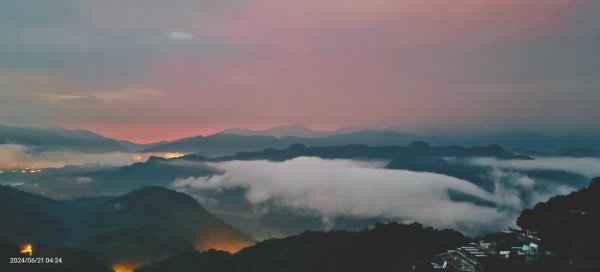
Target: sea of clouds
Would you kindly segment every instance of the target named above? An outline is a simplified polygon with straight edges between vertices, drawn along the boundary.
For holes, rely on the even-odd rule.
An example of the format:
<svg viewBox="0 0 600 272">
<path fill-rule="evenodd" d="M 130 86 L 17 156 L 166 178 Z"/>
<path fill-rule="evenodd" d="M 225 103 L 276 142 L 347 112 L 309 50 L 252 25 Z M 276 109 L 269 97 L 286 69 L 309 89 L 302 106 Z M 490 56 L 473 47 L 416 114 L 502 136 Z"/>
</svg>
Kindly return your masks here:
<svg viewBox="0 0 600 272">
<path fill-rule="evenodd" d="M 328 221 L 333 220 L 337 217 L 374 218 L 387 218 L 404 222 L 418 222 L 438 228 L 453 228 L 473 235 L 515 227 L 515 220 L 521 210 L 533 204 L 521 198 L 523 190 L 530 190 L 535 187 L 537 181 L 517 172 L 498 168 L 491 170 L 489 174 L 496 186 L 493 192 L 486 191 L 471 182 L 440 174 L 388 169 L 383 168 L 385 163 L 376 161 L 370 162 L 350 160 L 329 160 L 312 157 L 301 157 L 282 162 L 260 161 L 230 161 L 208 164 L 224 174 L 201 177 L 193 177 L 175 180 L 172 185 L 175 189 L 192 194 L 207 190 L 223 190 L 237 188 L 246 188 L 245 199 L 254 206 L 267 203 L 293 209 L 314 211 Z M 457 191 L 481 199 L 496 203 L 497 207 L 485 206 L 463 201 L 452 201 L 447 190 Z M 534 201 L 543 201 L 558 193 L 567 193 L 574 188 L 556 185 L 553 189 L 533 194 Z"/>
</svg>

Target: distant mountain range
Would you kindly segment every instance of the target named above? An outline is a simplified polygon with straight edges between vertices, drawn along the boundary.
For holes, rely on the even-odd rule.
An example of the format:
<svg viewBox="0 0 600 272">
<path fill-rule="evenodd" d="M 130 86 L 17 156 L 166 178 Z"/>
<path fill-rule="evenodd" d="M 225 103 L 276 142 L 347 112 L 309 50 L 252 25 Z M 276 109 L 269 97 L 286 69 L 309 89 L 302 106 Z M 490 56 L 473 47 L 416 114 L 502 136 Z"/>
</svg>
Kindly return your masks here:
<svg viewBox="0 0 600 272">
<path fill-rule="evenodd" d="M 422 140 L 435 145 L 443 144 L 441 145 L 455 144 L 471 146 L 476 145 L 485 145 L 496 144 L 501 145 L 509 149 L 525 149 L 541 151 L 558 151 L 582 148 L 593 148 L 600 149 L 600 136 L 576 136 L 572 135 L 558 136 L 551 136 L 540 133 L 515 131 L 471 136 L 450 136 L 446 137 L 442 134 L 432 137 L 433 134 L 422 134 L 406 133 L 396 128 L 360 127 L 350 127 L 327 131 L 323 131 L 313 130 L 301 125 L 292 125 L 288 126 L 280 126 L 264 130 L 234 129 L 229 129 L 217 134 L 234 134 L 246 136 L 271 136 L 279 138 L 289 137 L 304 138 L 320 138 L 328 136 L 343 134 L 351 134 L 368 131 L 384 135 L 393 132 L 413 137 L 413 141 Z M 361 138 L 354 142 L 344 143 L 337 144 L 356 144 L 385 145 L 384 141 L 373 144 L 361 142 Z"/>
<path fill-rule="evenodd" d="M 354 144 L 338 146 L 315 146 L 311 147 L 301 144 L 295 144 L 281 150 L 273 149 L 266 149 L 261 151 L 251 152 L 240 152 L 235 155 L 216 158 L 212 161 L 244 160 L 262 160 L 281 161 L 303 156 L 319 157 L 326 159 L 393 159 L 399 156 L 405 156 L 410 155 L 420 157 L 427 155 L 442 157 L 453 157 L 457 158 L 478 157 L 491 157 L 501 159 L 532 159 L 531 157 L 510 152 L 498 145 L 468 147 L 454 146 L 446 146 L 434 147 L 423 141 L 417 141 L 405 146 L 372 146 L 361 144 Z"/>
<path fill-rule="evenodd" d="M 343 130 L 321 131 L 313 130 L 302 125 L 296 124 L 297 125 L 281 126 L 275 127 L 270 129 L 262 130 L 252 130 L 248 129 L 236 128 L 227 129 L 217 134 L 233 134 L 245 136 L 270 136 L 279 138 L 286 137 L 312 138 L 316 138 L 341 133 L 353 132 L 360 131 L 360 129 L 353 131 Z"/>
<path fill-rule="evenodd" d="M 135 144 L 127 141 L 117 140 L 102 136 L 88 130 L 69 130 L 61 128 L 31 128 L 4 126 L 0 125 L 0 146 L 4 144 L 20 145 L 26 147 L 30 152 L 53 151 L 73 151 L 93 153 L 97 153 L 114 152 L 118 151 L 123 152 L 131 152 L 141 149 L 142 145 Z"/>
<path fill-rule="evenodd" d="M 211 159 L 197 155 L 187 155 L 182 157 L 167 159 L 152 156 L 149 160 L 127 166 L 106 168 L 89 165 L 50 169 L 31 175 L 24 173 L 6 173 L 0 176 L 0 184 L 14 184 L 16 188 L 58 199 L 70 199 L 82 197 L 120 195 L 145 186 L 156 186 L 169 187 L 177 179 L 208 177 L 225 173 L 213 163 L 237 160 L 257 160 L 282 161 L 302 157 L 316 157 L 325 159 L 376 160 L 388 162 L 381 167 L 388 168 L 441 174 L 466 180 L 490 192 L 499 184 L 489 176 L 493 169 L 486 166 L 471 164 L 470 160 L 482 157 L 495 158 L 499 160 L 534 160 L 530 157 L 511 152 L 497 145 L 468 147 L 456 146 L 443 146 L 435 147 L 421 141 L 405 146 L 380 146 L 356 145 L 311 147 L 300 144 L 295 144 L 283 149 L 269 149 L 253 152 L 242 152 L 232 156 L 224 156 Z M 247 200 L 245 188 L 222 190 L 203 190 L 195 193 L 207 209 L 213 212 L 230 224 L 258 238 L 278 237 L 282 234 L 295 234 L 307 229 L 318 230 L 323 227 L 320 217 L 288 209 L 274 207 L 266 203 L 263 207 L 251 205 Z M 530 178 L 542 181 L 533 189 L 523 190 L 516 188 L 525 204 L 536 193 L 561 184 L 580 188 L 586 185 L 589 179 L 579 174 L 560 170 L 534 170 L 511 170 L 516 174 L 524 175 Z M 336 226 L 352 230 L 360 229 L 378 222 L 386 222 L 387 218 L 337 218 Z M 468 202 L 476 205 L 495 208 L 497 203 L 449 189 L 448 196 L 454 202 Z M 269 209 L 269 216 L 262 216 L 254 211 L 261 208 Z"/>
<path fill-rule="evenodd" d="M 456 138 L 451 139 L 442 137 L 409 133 L 392 130 L 365 128 L 349 128 L 330 131 L 316 131 L 299 125 L 278 127 L 267 130 L 255 131 L 244 129 L 231 129 L 212 135 L 191 137 L 164 143 L 155 144 L 140 151 L 143 152 L 171 152 L 192 153 L 210 157 L 215 157 L 234 154 L 239 152 L 254 151 L 270 148 L 283 148 L 297 143 L 309 146 L 336 146 L 356 144 L 362 144 L 372 146 L 404 146 L 417 141 L 423 141 L 435 146 L 461 145 L 465 146 L 494 145 L 500 145 L 510 150 L 533 155 L 560 156 L 589 156 L 600 157 L 600 136 L 549 136 L 541 133 L 519 132 L 509 132 L 480 136 Z"/>
<path fill-rule="evenodd" d="M 147 186 L 161 186 L 165 187 L 176 178 L 186 178 L 192 176 L 206 176 L 220 173 L 210 167 L 193 164 L 193 158 L 200 158 L 195 155 L 189 155 L 185 161 L 178 159 L 169 160 L 158 157 L 151 157 L 145 162 L 140 162 L 125 166 L 108 168 L 96 165 L 72 166 L 55 169 L 47 169 L 35 175 L 28 176 L 22 173 L 6 173 L 0 177 L 0 184 L 14 184 L 29 178 L 26 182 L 16 187 L 29 192 L 43 193 L 47 196 L 58 199 L 82 197 L 120 195 L 135 189 Z"/>
<path fill-rule="evenodd" d="M 297 143 L 303 144 L 309 146 L 334 146 L 354 144 L 361 144 L 373 146 L 398 146 L 407 145 L 416 141 L 426 141 L 435 145 L 441 145 L 448 142 L 437 138 L 396 132 L 392 131 L 360 131 L 358 132 L 335 134 L 328 136 L 313 138 L 302 138 L 290 136 L 280 137 L 257 135 L 217 134 L 206 136 L 198 136 L 179 140 L 167 143 L 155 145 L 142 151 L 143 152 L 173 152 L 192 153 L 210 157 L 215 157 L 227 155 L 232 155 L 239 152 L 250 151 L 257 151 L 269 148 L 284 148 Z"/>
<path fill-rule="evenodd" d="M 200 250 L 217 249 L 235 252 L 244 247 L 254 244 L 254 239 L 220 220 L 205 209 L 190 196 L 159 187 L 145 187 L 122 196 L 79 199 L 71 201 L 58 201 L 27 193 L 8 187 L 0 186 L 0 218 L 4 218 L 0 227 L 0 240 L 12 244 L 33 243 L 36 247 L 49 248 L 76 247 L 92 255 L 103 263 L 114 264 L 124 260 L 133 263 L 141 264 L 154 261 L 193 249 Z"/>
<path fill-rule="evenodd" d="M 46 169 L 42 172 L 32 176 L 21 173 L 6 173 L 0 177 L 0 184 L 12 184 L 17 183 L 19 188 L 32 192 L 42 192 L 53 198 L 67 198 L 103 195 L 119 195 L 144 186 L 167 186 L 177 178 L 199 177 L 220 174 L 220 170 L 212 168 L 204 163 L 238 160 L 259 160 L 282 161 L 304 156 L 326 159 L 381 160 L 389 161 L 387 168 L 444 174 L 468 180 L 485 188 L 491 188 L 493 182 L 482 179 L 488 168 L 465 165 L 462 161 L 470 158 L 487 157 L 503 160 L 512 159 L 532 159 L 531 157 L 510 152 L 497 145 L 468 147 L 454 146 L 446 146 L 434 147 L 424 142 L 418 141 L 406 146 L 372 146 L 364 145 L 322 146 L 310 147 L 299 143 L 280 149 L 267 149 L 251 152 L 241 152 L 231 156 L 224 156 L 211 159 L 195 154 L 169 159 L 151 157 L 145 162 L 141 162 L 126 166 L 108 168 L 90 165 L 68 167 L 56 169 Z M 568 179 L 584 179 L 574 175 L 568 175 Z M 455 159 L 453 161 L 447 160 L 448 156 Z"/>
<path fill-rule="evenodd" d="M 299 124 L 293 125 L 279 126 L 263 130 L 254 130 L 239 128 L 231 128 L 218 133 L 219 134 L 234 134 L 246 136 L 271 136 L 279 138 L 287 137 L 308 138 L 316 138 L 339 134 L 345 134 L 369 130 L 374 131 L 392 131 L 392 130 L 374 127 L 348 127 L 331 130 L 314 130 Z"/>
<path fill-rule="evenodd" d="M 205 136 L 195 136 L 172 141 L 149 144 L 137 144 L 125 141 L 108 138 L 87 130 L 70 130 L 59 128 L 31 128 L 0 126 L 0 147 L 4 144 L 12 144 L 25 146 L 30 151 L 72 151 L 94 153 L 100 153 L 120 151 L 125 152 L 175 152 L 213 157 L 233 155 L 239 152 L 257 151 L 269 148 L 284 148 L 297 143 L 303 144 L 307 146 L 337 146 L 355 144 L 362 144 L 372 146 L 404 146 L 417 141 L 424 141 L 434 146 L 451 145 L 472 146 L 498 144 L 510 150 L 518 150 L 523 153 L 545 155 L 560 155 L 569 150 L 591 150 L 587 152 L 577 152 L 576 156 L 582 154 L 600 156 L 600 136 L 573 136 L 555 137 L 538 133 L 514 132 L 459 138 L 447 138 L 428 135 L 421 135 L 377 128 L 346 128 L 330 131 L 316 131 L 300 125 L 282 126 L 266 130 L 229 129 L 217 134 Z"/>
<path fill-rule="evenodd" d="M 456 140 L 462 144 L 475 145 L 488 144 L 492 143 L 501 145 L 511 150 L 520 149 L 525 149 L 535 151 L 558 152 L 565 150 L 583 148 L 596 149 L 600 149 L 600 135 L 590 136 L 577 136 L 573 135 L 557 136 L 551 136 L 539 133 L 525 132 L 507 132 L 503 133 L 500 133 L 482 136 L 468 137 Z"/>
<path fill-rule="evenodd" d="M 501 160 L 534 160 L 534 158 L 526 155 L 511 152 L 498 145 L 464 147 L 456 145 L 434 147 L 422 141 L 418 141 L 406 146 L 377 146 L 357 145 L 310 147 L 300 144 L 296 144 L 284 149 L 270 149 L 254 152 L 241 152 L 232 156 L 225 156 L 212 159 L 212 161 L 255 160 L 283 161 L 303 156 L 330 159 L 377 160 L 385 160 L 389 162 L 385 167 L 389 169 L 396 169 L 443 174 L 469 181 L 489 191 L 493 191 L 496 183 L 488 178 L 488 173 L 492 170 L 489 168 L 470 164 L 468 160 L 478 158 L 495 158 Z M 521 170 L 530 177 L 557 182 L 569 182 L 578 181 L 577 185 L 584 184 L 588 179 L 578 174 L 557 170 Z"/>
</svg>

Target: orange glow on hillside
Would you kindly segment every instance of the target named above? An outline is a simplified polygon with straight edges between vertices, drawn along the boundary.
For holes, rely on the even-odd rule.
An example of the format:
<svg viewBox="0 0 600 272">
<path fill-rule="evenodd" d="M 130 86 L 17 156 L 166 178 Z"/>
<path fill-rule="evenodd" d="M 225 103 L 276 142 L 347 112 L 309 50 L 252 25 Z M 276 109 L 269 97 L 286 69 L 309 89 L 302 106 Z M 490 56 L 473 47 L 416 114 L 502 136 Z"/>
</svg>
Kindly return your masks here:
<svg viewBox="0 0 600 272">
<path fill-rule="evenodd" d="M 114 272 L 132 272 L 141 265 L 141 263 L 137 261 L 126 260 L 122 260 L 117 262 L 112 266 Z"/>
<path fill-rule="evenodd" d="M 198 241 L 195 246 L 196 250 L 201 251 L 206 251 L 211 249 L 225 251 L 231 253 L 236 253 L 242 249 L 251 246 L 256 243 L 252 241 L 241 241 L 243 240 L 230 241 L 227 239 L 220 239 L 210 239 L 206 240 Z"/>
<path fill-rule="evenodd" d="M 26 245 L 21 245 L 20 248 L 22 254 L 26 254 L 30 256 L 32 256 L 33 252 L 33 248 L 32 244 L 24 244 Z"/>
</svg>

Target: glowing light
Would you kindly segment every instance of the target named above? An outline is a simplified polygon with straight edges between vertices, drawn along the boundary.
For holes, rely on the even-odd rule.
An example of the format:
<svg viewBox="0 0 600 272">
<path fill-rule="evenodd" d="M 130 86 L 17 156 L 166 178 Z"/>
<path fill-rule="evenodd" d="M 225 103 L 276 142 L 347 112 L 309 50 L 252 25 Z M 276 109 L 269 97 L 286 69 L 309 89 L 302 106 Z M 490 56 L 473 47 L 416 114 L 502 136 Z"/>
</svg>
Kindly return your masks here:
<svg viewBox="0 0 600 272">
<path fill-rule="evenodd" d="M 20 248 L 22 254 L 26 254 L 30 256 L 31 257 L 33 253 L 33 248 L 32 244 L 24 244 L 26 245 L 21 245 Z"/>
<path fill-rule="evenodd" d="M 139 155 L 138 155 L 133 158 L 138 161 L 144 160 L 143 159 L 143 157 Z"/>
<path fill-rule="evenodd" d="M 242 249 L 254 245 L 255 243 L 251 241 L 239 241 L 231 240 L 223 237 L 220 239 L 211 239 L 198 241 L 195 245 L 196 250 L 201 251 L 206 251 L 212 249 L 224 251 L 231 253 L 237 253 Z"/>
<path fill-rule="evenodd" d="M 125 260 L 121 260 L 114 264 L 113 267 L 112 266 L 114 272 L 132 272 L 141 265 L 141 263 L 137 261 Z"/>
<path fill-rule="evenodd" d="M 0 174 L 5 173 L 22 173 L 26 174 L 35 173 L 39 173 L 43 171 L 40 169 L 32 168 L 26 167 L 28 168 L 10 170 L 6 169 L 4 170 L 0 170 Z"/>
<path fill-rule="evenodd" d="M 164 158 L 169 159 L 175 158 L 182 157 L 188 154 L 180 153 L 174 152 L 176 153 L 164 153 L 163 156 Z"/>
</svg>

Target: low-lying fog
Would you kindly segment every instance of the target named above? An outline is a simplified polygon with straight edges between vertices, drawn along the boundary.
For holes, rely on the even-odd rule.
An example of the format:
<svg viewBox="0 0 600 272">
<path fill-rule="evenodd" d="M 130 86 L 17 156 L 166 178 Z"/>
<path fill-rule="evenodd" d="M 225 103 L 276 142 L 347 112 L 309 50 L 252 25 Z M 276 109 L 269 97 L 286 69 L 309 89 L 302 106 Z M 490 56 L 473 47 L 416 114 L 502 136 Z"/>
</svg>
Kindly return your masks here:
<svg viewBox="0 0 600 272">
<path fill-rule="evenodd" d="M 150 156 L 169 157 L 176 156 L 171 153 L 143 153 L 121 152 L 99 153 L 84 153 L 69 151 L 29 151 L 27 147 L 20 145 L 4 144 L 0 146 L 0 170 L 13 169 L 23 169 L 28 168 L 33 169 L 54 168 L 58 168 L 70 165 L 95 164 L 109 166 L 123 166 L 138 162 L 146 161 Z"/>
<path fill-rule="evenodd" d="M 282 162 L 260 161 L 231 161 L 208 163 L 183 160 L 173 161 L 159 161 L 134 169 L 97 171 L 93 169 L 80 170 L 76 167 L 67 171 L 49 171 L 44 174 L 25 174 L 14 177 L 1 175 L 0 183 L 47 196 L 66 199 L 77 197 L 122 194 L 143 186 L 153 185 L 170 187 L 193 195 L 212 211 L 239 215 L 254 220 L 254 216 L 267 217 L 274 211 L 307 211 L 318 220 L 316 224 L 326 229 L 339 227 L 339 218 L 354 218 L 358 220 L 383 219 L 405 222 L 413 221 L 440 228 L 452 228 L 474 235 L 515 227 L 515 220 L 521 211 L 558 194 L 565 194 L 586 185 L 581 183 L 600 175 L 600 159 L 592 158 L 543 157 L 532 160 L 501 160 L 490 158 L 472 158 L 460 161 L 448 158 L 449 162 L 472 166 L 480 170 L 476 175 L 494 183 L 493 189 L 484 189 L 468 178 L 461 179 L 440 174 L 391 169 L 386 169 L 383 161 L 330 160 L 313 157 L 300 157 Z M 61 151 L 31 152 L 19 145 L 0 145 L 0 171 L 10 169 L 25 169 L 58 168 L 67 165 L 93 164 L 114 167 L 145 161 L 152 155 L 168 157 L 173 154 L 153 154 L 121 153 L 89 154 Z M 252 214 L 253 209 L 229 209 L 239 205 L 253 207 L 261 214 Z M 226 192 L 238 191 L 234 197 Z"/>
<path fill-rule="evenodd" d="M 494 181 L 496 186 L 493 192 L 486 191 L 468 181 L 438 174 L 387 169 L 382 168 L 384 164 L 380 162 L 363 162 L 348 160 L 328 160 L 312 157 L 301 157 L 283 162 L 255 161 L 232 161 L 208 164 L 224 172 L 220 175 L 177 179 L 171 184 L 174 188 L 192 194 L 208 190 L 225 190 L 235 188 L 246 188 L 245 199 L 256 206 L 265 203 L 295 209 L 307 209 L 318 213 L 323 219 L 324 227 L 335 227 L 335 217 L 352 217 L 361 218 L 380 217 L 404 221 L 415 221 L 428 225 L 441 228 L 452 228 L 471 234 L 500 230 L 515 226 L 514 222 L 521 210 L 557 194 L 564 194 L 576 188 L 562 184 L 545 184 L 540 192 L 533 190 L 539 181 L 517 172 L 504 168 L 494 168 L 490 170 L 488 178 Z M 448 190 L 457 191 L 476 198 L 493 202 L 498 206 L 479 205 L 466 201 L 454 201 L 448 194 Z M 522 199 L 523 192 L 529 193 L 527 200 Z"/>
</svg>

